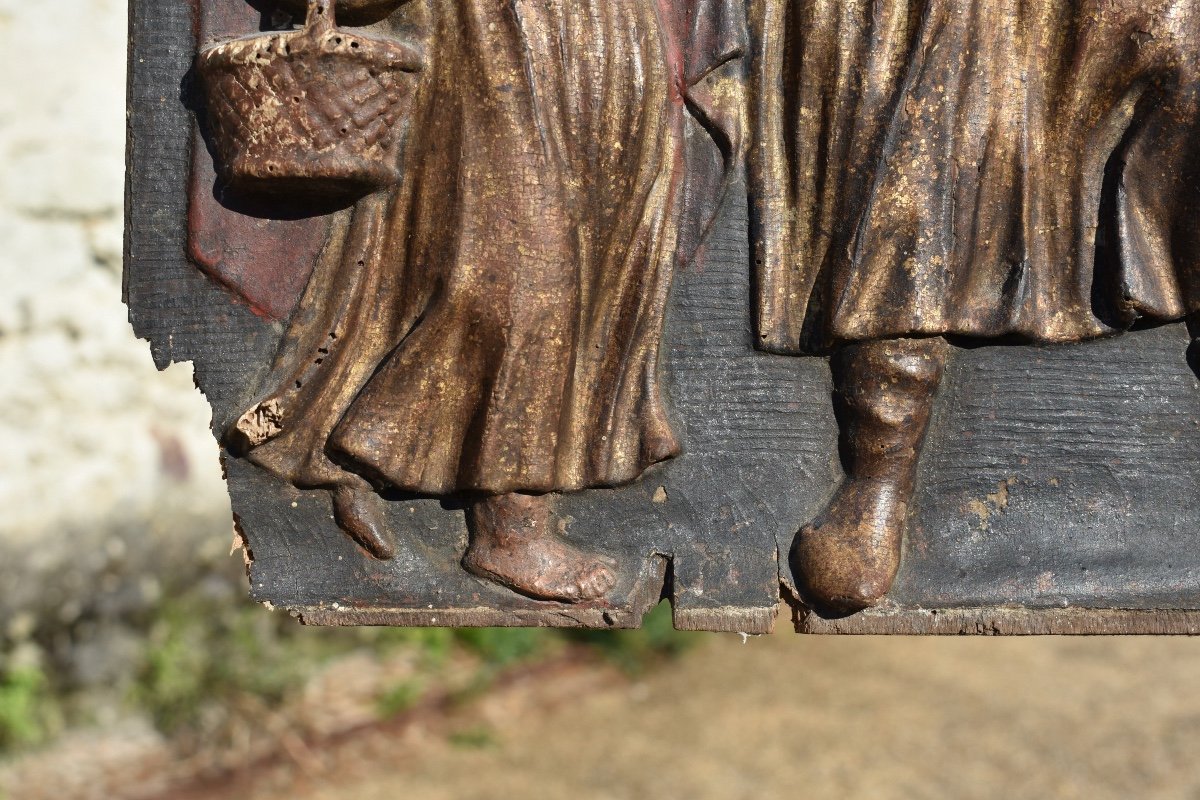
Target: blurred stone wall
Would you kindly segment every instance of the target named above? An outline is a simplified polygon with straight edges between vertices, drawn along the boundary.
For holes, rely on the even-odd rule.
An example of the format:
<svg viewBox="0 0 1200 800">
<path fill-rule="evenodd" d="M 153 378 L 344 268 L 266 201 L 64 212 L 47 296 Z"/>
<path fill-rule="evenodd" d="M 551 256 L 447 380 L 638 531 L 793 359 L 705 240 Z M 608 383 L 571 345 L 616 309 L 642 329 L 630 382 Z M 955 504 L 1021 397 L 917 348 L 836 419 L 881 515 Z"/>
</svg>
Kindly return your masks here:
<svg viewBox="0 0 1200 800">
<path fill-rule="evenodd" d="M 162 374 L 154 369 L 147 344 L 134 338 L 121 299 L 121 269 L 127 12 L 125 0 L 0 0 L 0 73 L 6 77 L 0 101 L 0 405 L 0 671 L 15 662 L 41 659 L 69 665 L 83 684 L 109 681 L 126 669 L 137 637 L 121 635 L 122 620 L 153 605 L 167 588 L 220 569 L 228 576 L 230 517 L 206 403 L 192 384 L 190 366 L 177 364 Z"/>
</svg>

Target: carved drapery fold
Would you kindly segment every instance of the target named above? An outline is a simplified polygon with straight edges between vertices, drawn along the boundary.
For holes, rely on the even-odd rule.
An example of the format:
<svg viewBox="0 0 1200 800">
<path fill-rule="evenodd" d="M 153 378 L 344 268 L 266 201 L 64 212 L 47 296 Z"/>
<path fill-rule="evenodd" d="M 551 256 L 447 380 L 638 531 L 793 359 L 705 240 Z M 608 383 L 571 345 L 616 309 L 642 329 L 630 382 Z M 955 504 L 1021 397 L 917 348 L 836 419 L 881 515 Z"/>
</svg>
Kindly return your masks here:
<svg viewBox="0 0 1200 800">
<path fill-rule="evenodd" d="M 1004 336 L 1039 342 L 1076 341 L 1120 331 L 1141 318 L 1173 320 L 1200 307 L 1200 6 L 1195 0 L 1064 0 L 952 2 L 948 0 L 754 0 L 753 115 L 757 138 L 750 157 L 756 217 L 757 321 L 761 346 L 777 352 L 819 351 L 843 342 L 915 335 Z"/>
<path fill-rule="evenodd" d="M 685 74 L 710 77 L 705 58 L 724 64 L 740 55 L 744 36 L 722 37 L 700 6 L 620 2 L 432 2 L 405 12 L 427 39 L 429 59 L 405 156 L 405 179 L 394 191 L 367 199 L 341 216 L 291 321 L 265 393 L 246 418 L 268 404 L 279 426 L 265 442 L 246 441 L 252 460 L 301 486 L 372 483 L 421 493 L 559 491 L 624 483 L 679 451 L 658 383 L 658 349 L 671 274 L 676 264 L 687 155 L 683 135 L 685 104 L 712 109 L 711 125 L 733 118 L 727 104 L 689 100 Z M 711 196 L 689 212 L 702 219 L 716 211 Z M 730 131 L 723 142 L 740 142 L 740 132 Z"/>
</svg>

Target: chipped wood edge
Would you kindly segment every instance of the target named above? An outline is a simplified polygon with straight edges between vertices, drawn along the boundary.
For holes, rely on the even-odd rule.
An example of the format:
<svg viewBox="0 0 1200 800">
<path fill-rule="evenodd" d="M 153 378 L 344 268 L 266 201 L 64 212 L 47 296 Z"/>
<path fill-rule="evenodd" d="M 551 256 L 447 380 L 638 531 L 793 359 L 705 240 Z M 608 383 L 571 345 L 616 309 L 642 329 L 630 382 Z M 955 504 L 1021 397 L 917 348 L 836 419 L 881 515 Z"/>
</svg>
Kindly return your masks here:
<svg viewBox="0 0 1200 800">
<path fill-rule="evenodd" d="M 1153 610 L 1082 608 L 1033 609 L 1014 607 L 988 607 L 956 609 L 873 609 L 840 619 L 826 619 L 804 609 L 795 610 L 793 620 L 796 631 L 804 634 L 893 635 L 986 635 L 1009 636 L 1053 635 L 1200 635 L 1200 610 Z"/>
<path fill-rule="evenodd" d="M 752 634 L 774 634 L 776 620 L 779 613 L 779 606 L 756 607 L 722 606 L 711 608 L 674 608 L 673 613 L 674 628 L 681 631 L 697 631 Z"/>
<path fill-rule="evenodd" d="M 325 626 L 477 627 L 539 627 L 623 629 L 640 627 L 644 613 L 643 609 L 589 608 L 565 606 L 542 610 L 502 610 L 486 607 L 464 608 L 420 609 L 386 608 L 382 607 L 358 608 L 323 606 L 290 608 L 304 625 Z"/>
</svg>

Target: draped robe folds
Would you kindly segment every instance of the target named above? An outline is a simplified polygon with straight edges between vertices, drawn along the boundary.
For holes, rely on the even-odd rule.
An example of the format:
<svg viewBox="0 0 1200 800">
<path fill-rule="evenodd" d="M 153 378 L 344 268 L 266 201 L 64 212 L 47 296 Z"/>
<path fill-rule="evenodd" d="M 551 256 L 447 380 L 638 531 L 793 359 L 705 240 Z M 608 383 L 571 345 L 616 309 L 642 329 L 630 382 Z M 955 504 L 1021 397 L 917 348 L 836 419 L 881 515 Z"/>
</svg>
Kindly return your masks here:
<svg viewBox="0 0 1200 800">
<path fill-rule="evenodd" d="M 846 342 L 923 335 L 1003 337 L 1033 342 L 1070 342 L 1115 333 L 1139 323 L 1174 320 L 1200 310 L 1200 0 L 753 0 L 752 28 L 756 42 L 750 89 L 757 140 L 751 150 L 751 189 L 755 202 L 757 326 L 762 348 L 785 353 L 825 351 Z"/>
<path fill-rule="evenodd" d="M 422 0 L 428 60 L 406 147 L 404 182 L 394 190 L 368 197 L 340 216 L 288 327 L 264 392 L 231 431 L 255 463 L 303 488 L 366 484 L 426 494 L 566 491 L 625 483 L 681 450 L 668 418 L 658 374 L 658 352 L 668 291 L 677 258 L 685 168 L 685 105 L 723 117 L 705 98 L 686 100 L 691 83 L 740 53 L 741 39 L 713 35 L 711 9 L 729 0 Z"/>
</svg>

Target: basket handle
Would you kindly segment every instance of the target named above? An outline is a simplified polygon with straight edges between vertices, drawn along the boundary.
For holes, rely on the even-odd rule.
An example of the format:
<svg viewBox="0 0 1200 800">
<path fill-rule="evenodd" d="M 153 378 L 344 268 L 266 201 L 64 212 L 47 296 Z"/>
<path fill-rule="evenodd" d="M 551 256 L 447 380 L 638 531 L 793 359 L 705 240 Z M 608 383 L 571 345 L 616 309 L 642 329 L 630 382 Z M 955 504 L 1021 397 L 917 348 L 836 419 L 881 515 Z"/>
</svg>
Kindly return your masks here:
<svg viewBox="0 0 1200 800">
<path fill-rule="evenodd" d="M 333 29 L 336 25 L 334 8 L 335 0 L 309 0 L 306 23 L 306 28 L 317 33 L 323 33 Z"/>
</svg>

